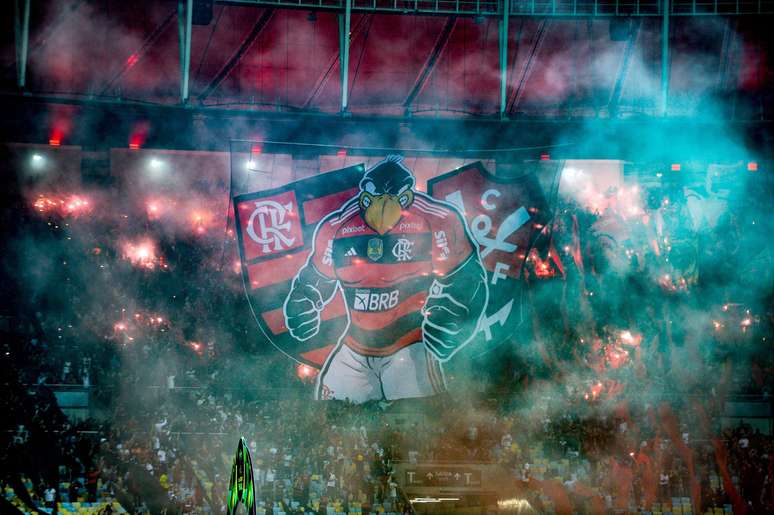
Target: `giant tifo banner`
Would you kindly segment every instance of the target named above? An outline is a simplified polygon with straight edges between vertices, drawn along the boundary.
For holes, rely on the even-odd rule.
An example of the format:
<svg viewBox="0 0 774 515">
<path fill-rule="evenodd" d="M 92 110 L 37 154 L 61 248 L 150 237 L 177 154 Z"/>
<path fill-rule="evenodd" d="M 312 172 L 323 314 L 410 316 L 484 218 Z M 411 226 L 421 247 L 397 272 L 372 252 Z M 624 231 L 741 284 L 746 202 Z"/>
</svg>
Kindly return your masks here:
<svg viewBox="0 0 774 515">
<path fill-rule="evenodd" d="M 443 366 L 464 348 L 488 349 L 511 337 L 520 320 L 518 305 L 522 268 L 526 256 L 549 224 L 551 194 L 536 174 L 524 169 L 507 177 L 491 175 L 479 161 L 429 179 L 426 193 L 419 189 L 414 174 L 400 156 L 390 156 L 369 166 L 360 164 L 316 175 L 275 188 L 235 196 L 233 200 L 242 270 L 247 296 L 257 322 L 269 341 L 289 358 L 319 370 L 315 392 L 317 399 L 348 399 L 354 402 L 428 396 L 446 390 Z"/>
</svg>

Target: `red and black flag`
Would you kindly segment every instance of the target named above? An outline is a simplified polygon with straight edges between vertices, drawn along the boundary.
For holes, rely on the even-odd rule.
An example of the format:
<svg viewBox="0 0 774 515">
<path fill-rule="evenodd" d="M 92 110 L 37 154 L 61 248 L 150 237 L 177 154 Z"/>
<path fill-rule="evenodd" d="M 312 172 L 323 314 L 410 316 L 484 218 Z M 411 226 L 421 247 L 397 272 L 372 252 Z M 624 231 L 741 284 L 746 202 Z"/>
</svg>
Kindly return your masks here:
<svg viewBox="0 0 774 515">
<path fill-rule="evenodd" d="M 486 271 L 489 295 L 485 318 L 481 320 L 478 332 L 470 347 L 473 352 L 484 352 L 513 337 L 515 328 L 522 322 L 521 292 L 524 262 L 534 248 L 549 245 L 553 198 L 556 193 L 559 165 L 555 163 L 526 164 L 506 175 L 494 175 L 488 172 L 481 162 L 476 162 L 427 181 L 428 191 L 434 197 L 454 205 L 463 215 L 478 246 L 480 257 Z"/>
<path fill-rule="evenodd" d="M 320 331 L 312 338 L 301 343 L 288 333 L 283 314 L 283 304 L 290 290 L 292 280 L 309 256 L 316 227 L 321 220 L 338 209 L 358 192 L 358 184 L 365 170 L 362 164 L 311 177 L 269 190 L 239 195 L 234 198 L 234 209 L 243 278 L 249 302 L 259 326 L 269 341 L 282 352 L 303 363 L 315 367 L 320 366 L 345 329 L 347 321 L 345 304 L 340 293 L 322 310 Z"/>
</svg>

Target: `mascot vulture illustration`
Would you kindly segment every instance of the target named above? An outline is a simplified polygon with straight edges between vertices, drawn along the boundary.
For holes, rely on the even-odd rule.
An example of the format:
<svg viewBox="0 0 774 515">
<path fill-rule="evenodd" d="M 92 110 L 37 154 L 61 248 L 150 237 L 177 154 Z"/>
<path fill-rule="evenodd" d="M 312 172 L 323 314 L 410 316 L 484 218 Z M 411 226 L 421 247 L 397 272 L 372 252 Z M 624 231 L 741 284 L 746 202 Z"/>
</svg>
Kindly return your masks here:
<svg viewBox="0 0 774 515">
<path fill-rule="evenodd" d="M 446 390 L 440 363 L 449 359 L 472 338 L 485 311 L 488 297 L 485 272 L 480 261 L 477 245 L 470 235 L 464 219 L 454 207 L 415 190 L 414 178 L 399 156 L 390 156 L 367 171 L 360 182 L 360 193 L 322 220 L 316 228 L 311 254 L 294 279 L 284 305 L 285 323 L 291 335 L 301 342 L 318 334 L 323 307 L 341 290 L 347 307 L 349 324 L 318 376 L 317 398 L 349 399 L 354 402 L 427 396 Z"/>
</svg>

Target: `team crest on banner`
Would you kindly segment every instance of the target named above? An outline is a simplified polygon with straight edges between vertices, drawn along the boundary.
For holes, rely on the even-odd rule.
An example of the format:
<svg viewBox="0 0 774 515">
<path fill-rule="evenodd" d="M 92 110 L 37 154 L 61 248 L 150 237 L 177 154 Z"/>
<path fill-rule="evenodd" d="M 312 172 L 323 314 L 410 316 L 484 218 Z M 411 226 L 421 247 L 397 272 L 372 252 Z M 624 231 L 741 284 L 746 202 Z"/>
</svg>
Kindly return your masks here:
<svg viewBox="0 0 774 515">
<path fill-rule="evenodd" d="M 367 169 L 361 165 L 315 176 L 274 189 L 234 197 L 235 217 L 244 282 L 251 307 L 264 334 L 275 347 L 297 361 L 319 368 L 316 396 L 321 399 L 348 399 L 355 402 L 425 396 L 442 392 L 446 388 L 442 365 L 471 343 L 474 348 L 493 346 L 511 335 L 520 318 L 517 297 L 524 258 L 548 219 L 548 206 L 540 186 L 532 173 L 513 180 L 494 177 L 479 162 L 453 171 L 429 181 L 429 195 L 417 189 L 414 175 L 399 156 L 391 156 Z"/>
<path fill-rule="evenodd" d="M 301 343 L 288 334 L 283 315 L 283 303 L 294 277 L 309 255 L 311 238 L 318 223 L 356 193 L 365 168 L 359 165 L 307 178 L 275 189 L 241 195 L 234 198 L 235 220 L 244 282 L 249 302 L 259 326 L 273 345 L 296 360 L 318 368 L 338 340 L 347 323 L 343 300 L 339 296 L 326 306 L 321 315 L 322 321 L 319 333 L 313 338 Z M 328 254 L 323 258 L 330 261 L 332 249 L 323 249 Z"/>
<path fill-rule="evenodd" d="M 549 201 L 537 176 L 540 170 L 532 170 L 513 178 L 495 176 L 489 173 L 479 161 L 430 180 L 427 188 L 431 195 L 454 205 L 462 212 L 479 247 L 479 251 L 487 276 L 489 299 L 485 317 L 481 321 L 479 331 L 471 347 L 483 352 L 512 337 L 515 329 L 521 322 L 520 295 L 522 268 L 530 250 L 549 223 L 551 216 Z M 558 166 L 552 163 L 548 182 L 553 184 Z"/>
</svg>

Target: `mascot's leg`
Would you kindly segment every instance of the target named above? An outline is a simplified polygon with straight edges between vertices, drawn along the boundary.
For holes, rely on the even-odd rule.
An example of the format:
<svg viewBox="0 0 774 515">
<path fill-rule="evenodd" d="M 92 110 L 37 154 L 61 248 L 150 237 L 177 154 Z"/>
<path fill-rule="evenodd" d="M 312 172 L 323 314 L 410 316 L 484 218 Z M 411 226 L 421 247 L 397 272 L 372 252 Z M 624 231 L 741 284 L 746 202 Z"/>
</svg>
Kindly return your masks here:
<svg viewBox="0 0 774 515">
<path fill-rule="evenodd" d="M 446 391 L 445 380 L 441 366 L 437 359 L 428 352 L 423 342 L 418 342 L 402 349 L 389 357 L 381 358 L 375 358 L 381 361 L 380 374 L 384 396 L 388 400 L 406 398 L 430 396 Z"/>
<path fill-rule="evenodd" d="M 332 399 L 347 400 L 357 403 L 361 403 L 371 400 L 378 400 L 382 399 L 381 385 L 377 374 L 368 358 L 355 352 L 343 343 L 332 354 L 325 363 L 320 375 L 316 391 L 316 399 L 321 400 L 328 400 Z"/>
</svg>

